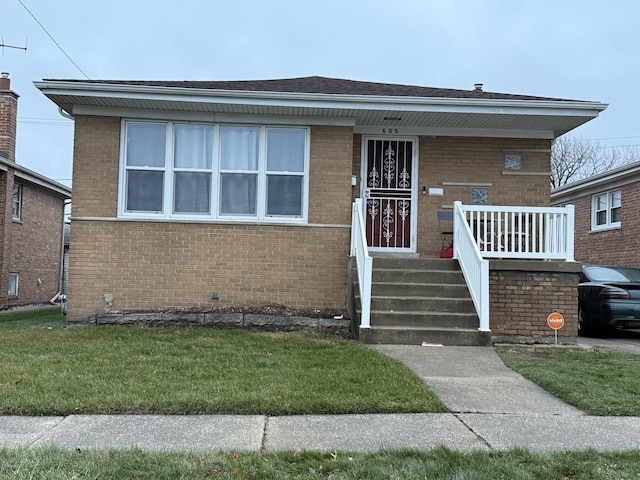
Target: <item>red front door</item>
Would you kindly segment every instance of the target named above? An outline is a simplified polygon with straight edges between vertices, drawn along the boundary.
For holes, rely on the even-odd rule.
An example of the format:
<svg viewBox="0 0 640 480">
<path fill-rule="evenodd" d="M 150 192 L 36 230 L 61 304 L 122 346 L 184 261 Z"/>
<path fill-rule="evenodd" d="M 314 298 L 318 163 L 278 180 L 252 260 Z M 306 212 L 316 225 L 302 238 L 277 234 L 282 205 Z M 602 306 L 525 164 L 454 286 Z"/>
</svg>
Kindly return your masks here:
<svg viewBox="0 0 640 480">
<path fill-rule="evenodd" d="M 366 203 L 366 229 L 368 245 L 371 250 L 396 251 L 415 251 L 414 231 L 414 196 L 415 188 L 414 141 L 405 139 L 377 139 L 367 138 L 365 142 L 364 196 Z"/>
</svg>

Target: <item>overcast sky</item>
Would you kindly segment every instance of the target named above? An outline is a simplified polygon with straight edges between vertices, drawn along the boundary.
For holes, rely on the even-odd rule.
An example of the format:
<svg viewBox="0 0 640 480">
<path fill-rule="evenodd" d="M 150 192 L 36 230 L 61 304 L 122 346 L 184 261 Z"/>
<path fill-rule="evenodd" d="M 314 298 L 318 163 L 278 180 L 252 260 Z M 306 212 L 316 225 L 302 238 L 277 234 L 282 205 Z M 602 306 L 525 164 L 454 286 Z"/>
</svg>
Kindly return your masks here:
<svg viewBox="0 0 640 480">
<path fill-rule="evenodd" d="M 17 163 L 69 185 L 71 177 L 73 124 L 59 115 L 56 107 L 33 86 L 33 81 L 45 79 L 123 79 L 158 80 L 235 80 L 284 78 L 314 75 L 358 80 L 471 90 L 474 83 L 483 83 L 486 91 L 605 102 L 611 105 L 597 118 L 573 133 L 596 140 L 605 147 L 640 145 L 640 122 L 636 116 L 640 105 L 640 2 L 634 0 L 356 0 L 107 0 L 0 0 L 0 35 L 4 44 L 23 47 L 28 37 L 27 52 L 6 47 L 0 51 L 0 71 L 9 72 L 13 88 L 19 95 Z M 37 22 L 43 26 L 79 68 L 71 62 Z"/>
</svg>

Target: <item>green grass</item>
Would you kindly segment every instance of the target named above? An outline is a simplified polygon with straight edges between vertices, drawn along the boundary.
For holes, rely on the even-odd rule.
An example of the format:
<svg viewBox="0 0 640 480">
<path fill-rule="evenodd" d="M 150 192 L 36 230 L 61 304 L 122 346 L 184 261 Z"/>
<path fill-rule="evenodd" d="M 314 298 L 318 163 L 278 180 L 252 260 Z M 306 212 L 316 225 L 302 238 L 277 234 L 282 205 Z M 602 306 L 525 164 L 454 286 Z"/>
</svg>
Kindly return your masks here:
<svg viewBox="0 0 640 480">
<path fill-rule="evenodd" d="M 0 331 L 11 330 L 65 328 L 67 319 L 61 314 L 60 306 L 50 307 L 35 310 L 9 311 L 0 313 Z"/>
<path fill-rule="evenodd" d="M 566 402 L 591 415 L 602 416 L 640 416 L 640 356 L 616 352 L 602 351 L 588 351 L 580 349 L 532 348 L 524 347 L 504 347 L 496 350 L 506 365 Z"/>
<path fill-rule="evenodd" d="M 147 453 L 136 450 L 114 451 L 69 451 L 50 448 L 34 450 L 0 450 L 0 478 L 22 479 L 45 478 L 49 480 L 86 478 L 143 480 L 220 478 L 273 480 L 288 479 L 323 478 L 335 480 L 348 479 L 385 480 L 394 479 L 521 480 L 545 480 L 598 479 L 637 480 L 640 476 L 640 452 L 616 453 L 600 453 L 593 451 L 547 454 L 536 454 L 525 451 L 458 453 L 441 447 L 427 452 L 405 451 L 390 451 L 367 454 L 291 452 L 275 453 Z"/>
<path fill-rule="evenodd" d="M 263 335 L 242 331 L 195 329 L 158 329 L 115 327 L 91 327 L 66 329 L 31 329 L 4 331 L 0 338 L 0 414 L 27 415 L 108 414 L 112 413 L 209 414 L 219 413 L 283 415 L 288 414 L 424 412 L 441 412 L 447 409 L 421 380 L 404 365 L 356 342 L 318 336 L 284 335 Z"/>
</svg>

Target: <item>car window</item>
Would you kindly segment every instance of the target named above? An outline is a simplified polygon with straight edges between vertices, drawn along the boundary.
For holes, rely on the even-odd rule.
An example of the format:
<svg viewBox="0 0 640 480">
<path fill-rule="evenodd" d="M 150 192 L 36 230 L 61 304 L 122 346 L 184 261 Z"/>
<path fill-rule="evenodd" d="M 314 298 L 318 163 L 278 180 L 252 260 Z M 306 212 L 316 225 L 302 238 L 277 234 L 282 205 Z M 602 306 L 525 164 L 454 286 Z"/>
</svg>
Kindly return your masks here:
<svg viewBox="0 0 640 480">
<path fill-rule="evenodd" d="M 625 267 L 609 267 L 591 266 L 584 269 L 586 274 L 591 281 L 610 282 L 640 282 L 640 269 Z"/>
</svg>

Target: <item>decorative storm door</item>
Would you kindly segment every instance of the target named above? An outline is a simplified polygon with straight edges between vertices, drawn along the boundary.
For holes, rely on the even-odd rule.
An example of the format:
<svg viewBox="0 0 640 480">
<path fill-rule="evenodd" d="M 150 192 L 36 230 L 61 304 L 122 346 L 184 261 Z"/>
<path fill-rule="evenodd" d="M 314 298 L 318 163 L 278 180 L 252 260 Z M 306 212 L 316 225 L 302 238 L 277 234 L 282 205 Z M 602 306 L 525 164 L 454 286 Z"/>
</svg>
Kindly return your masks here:
<svg viewBox="0 0 640 480">
<path fill-rule="evenodd" d="M 367 138 L 365 142 L 365 157 L 363 173 L 365 176 L 362 183 L 365 187 L 363 193 L 366 203 L 366 230 L 368 245 L 371 250 L 405 252 L 415 252 L 414 230 L 415 214 L 414 201 L 415 189 L 414 141 L 404 139 L 377 139 Z"/>
</svg>

